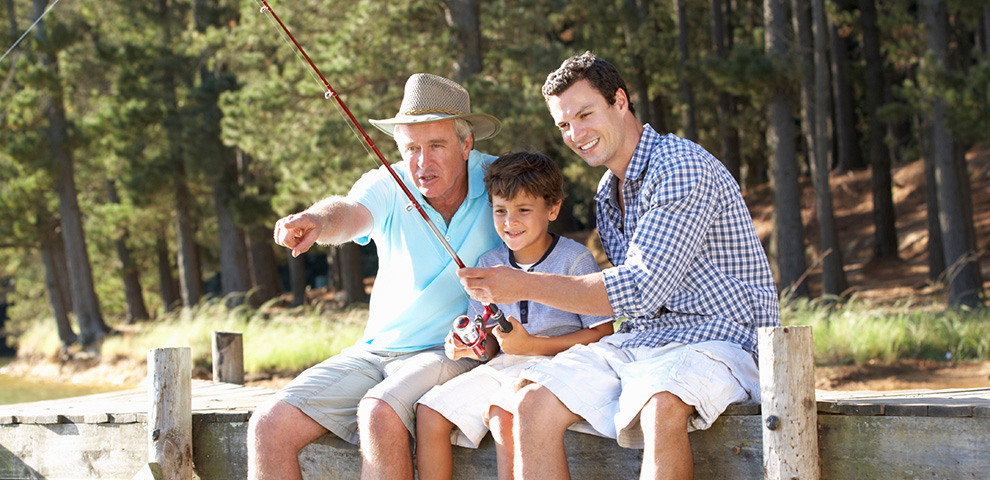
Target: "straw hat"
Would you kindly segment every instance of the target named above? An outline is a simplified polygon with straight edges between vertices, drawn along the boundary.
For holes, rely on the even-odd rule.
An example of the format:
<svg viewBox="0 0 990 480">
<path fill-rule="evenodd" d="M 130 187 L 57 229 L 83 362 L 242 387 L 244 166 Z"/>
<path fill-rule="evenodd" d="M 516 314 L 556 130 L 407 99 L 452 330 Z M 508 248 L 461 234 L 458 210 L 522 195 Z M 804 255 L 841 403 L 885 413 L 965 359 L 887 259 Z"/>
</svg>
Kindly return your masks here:
<svg viewBox="0 0 990 480">
<path fill-rule="evenodd" d="M 445 78 L 429 74 L 414 74 L 406 81 L 403 99 L 399 111 L 394 118 L 378 120 L 368 119 L 371 123 L 388 135 L 393 136 L 395 125 L 425 123 L 460 118 L 467 120 L 473 127 L 475 140 L 490 138 L 498 133 L 501 127 L 499 120 L 493 116 L 479 113 L 471 113 L 469 93 L 460 85 Z"/>
</svg>

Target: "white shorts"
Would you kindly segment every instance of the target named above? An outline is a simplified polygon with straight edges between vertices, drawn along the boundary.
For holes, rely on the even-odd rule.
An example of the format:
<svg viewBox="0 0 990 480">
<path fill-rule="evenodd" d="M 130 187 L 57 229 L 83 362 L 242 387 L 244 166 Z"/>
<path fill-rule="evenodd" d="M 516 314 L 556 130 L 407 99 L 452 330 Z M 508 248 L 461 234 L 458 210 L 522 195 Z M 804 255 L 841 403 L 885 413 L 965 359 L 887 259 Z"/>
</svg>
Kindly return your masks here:
<svg viewBox="0 0 990 480">
<path fill-rule="evenodd" d="M 491 406 L 497 406 L 514 414 L 514 385 L 520 373 L 527 367 L 551 357 L 544 356 L 509 355 L 502 353 L 491 360 L 428 391 L 417 403 L 424 405 L 438 412 L 455 425 L 455 429 L 451 432 L 451 442 L 456 445 L 469 448 L 476 448 L 488 431 L 488 417 Z"/>
<path fill-rule="evenodd" d="M 592 345 L 577 345 L 554 357 L 528 367 L 519 376 L 548 388 L 567 408 L 587 421 L 597 434 L 616 439 L 619 445 L 628 448 L 644 448 L 643 434 L 639 420 L 641 410 L 653 395 L 662 392 L 670 392 L 696 409 L 688 423 L 688 431 L 707 429 L 731 403 L 760 403 L 760 395 L 758 366 L 754 356 L 737 345 L 728 342 L 712 341 L 689 345 L 669 344 L 659 347 L 618 347 L 635 334 L 611 334 Z"/>
</svg>

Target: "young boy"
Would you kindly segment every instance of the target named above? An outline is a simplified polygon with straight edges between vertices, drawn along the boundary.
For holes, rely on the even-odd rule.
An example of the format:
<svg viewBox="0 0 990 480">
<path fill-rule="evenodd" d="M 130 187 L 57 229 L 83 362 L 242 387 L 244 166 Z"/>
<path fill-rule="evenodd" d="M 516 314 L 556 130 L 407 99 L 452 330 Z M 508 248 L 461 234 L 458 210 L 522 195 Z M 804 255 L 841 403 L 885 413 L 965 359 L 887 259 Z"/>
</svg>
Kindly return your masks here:
<svg viewBox="0 0 990 480">
<path fill-rule="evenodd" d="M 510 478 L 512 474 L 512 403 L 513 385 L 519 374 L 526 366 L 565 350 L 574 345 L 592 343 L 613 332 L 612 318 L 574 314 L 529 301 L 499 306 L 514 327 L 506 334 L 489 319 L 487 349 L 491 361 L 428 391 L 417 403 L 417 435 L 416 454 L 419 479 L 452 478 L 452 441 L 461 446 L 475 448 L 490 428 L 496 443 L 499 478 Z M 522 152 L 503 155 L 488 166 L 484 180 L 493 209 L 494 225 L 504 244 L 482 255 L 477 267 L 502 265 L 529 271 L 571 275 L 581 275 L 600 271 L 592 254 L 583 246 L 574 241 L 548 232 L 549 223 L 557 218 L 563 196 L 563 179 L 558 166 L 544 154 Z M 448 334 L 445 350 L 451 359 L 476 358 L 475 352 Z M 482 304 L 472 299 L 469 304 L 469 318 L 483 312 Z"/>
</svg>

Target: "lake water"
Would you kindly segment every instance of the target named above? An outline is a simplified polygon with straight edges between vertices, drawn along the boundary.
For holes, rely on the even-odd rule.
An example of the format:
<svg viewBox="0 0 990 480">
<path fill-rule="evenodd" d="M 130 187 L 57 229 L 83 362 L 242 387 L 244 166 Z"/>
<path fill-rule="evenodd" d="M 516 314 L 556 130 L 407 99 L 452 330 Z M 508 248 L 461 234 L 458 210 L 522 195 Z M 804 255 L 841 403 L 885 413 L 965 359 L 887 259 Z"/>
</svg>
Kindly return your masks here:
<svg viewBox="0 0 990 480">
<path fill-rule="evenodd" d="M 53 382 L 48 380 L 9 376 L 4 374 L 0 374 L 0 405 L 64 398 L 119 390 L 129 388 L 116 385 L 80 385 L 68 383 Z M 0 367 L 10 362 L 11 358 L 0 358 Z"/>
</svg>

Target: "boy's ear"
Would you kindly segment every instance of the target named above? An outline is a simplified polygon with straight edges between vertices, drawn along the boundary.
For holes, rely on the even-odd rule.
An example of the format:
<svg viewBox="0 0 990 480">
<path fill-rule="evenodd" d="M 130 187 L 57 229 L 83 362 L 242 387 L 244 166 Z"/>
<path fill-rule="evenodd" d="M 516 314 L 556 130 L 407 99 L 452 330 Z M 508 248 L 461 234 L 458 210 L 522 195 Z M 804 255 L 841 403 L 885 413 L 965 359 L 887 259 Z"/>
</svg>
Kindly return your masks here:
<svg viewBox="0 0 990 480">
<path fill-rule="evenodd" d="M 554 205 L 550 207 L 549 212 L 548 218 L 549 222 L 551 222 L 557 219 L 559 214 L 562 203 L 562 200 L 558 200 Z"/>
</svg>

